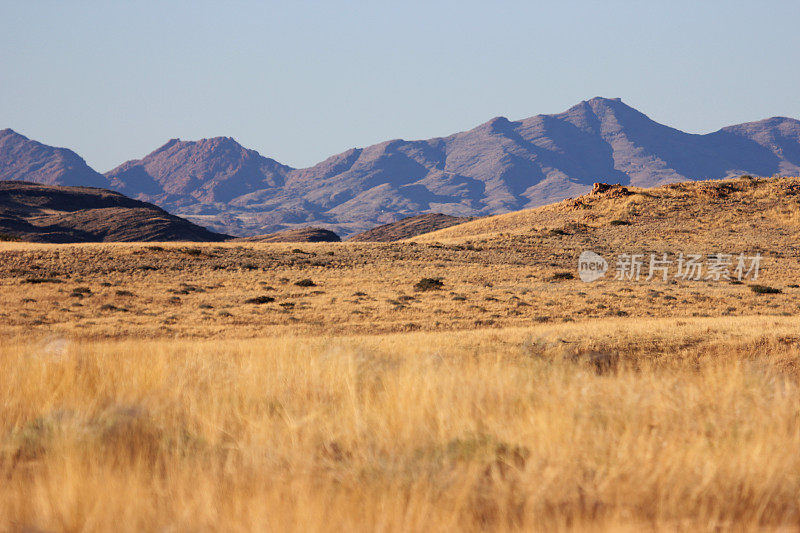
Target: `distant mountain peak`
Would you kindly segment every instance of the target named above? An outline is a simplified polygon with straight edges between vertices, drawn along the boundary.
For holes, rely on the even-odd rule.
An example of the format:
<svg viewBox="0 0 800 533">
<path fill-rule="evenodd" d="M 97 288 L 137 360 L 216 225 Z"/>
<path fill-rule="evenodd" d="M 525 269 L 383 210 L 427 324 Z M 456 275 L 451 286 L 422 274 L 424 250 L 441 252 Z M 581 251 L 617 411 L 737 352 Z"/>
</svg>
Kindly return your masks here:
<svg viewBox="0 0 800 533">
<path fill-rule="evenodd" d="M 232 137 L 222 136 L 206 138 L 195 140 L 183 140 L 179 138 L 173 138 L 157 149 L 153 153 L 167 150 L 175 147 L 201 149 L 211 149 L 217 147 L 223 147 L 241 149 L 246 149 Z"/>
<path fill-rule="evenodd" d="M 583 101 L 568 109 L 566 113 L 577 111 L 586 110 L 590 111 L 598 116 L 603 113 L 632 112 L 642 114 L 634 108 L 624 103 L 621 98 L 615 98 L 595 97 L 591 99 Z"/>
<path fill-rule="evenodd" d="M 277 187 L 284 183 L 286 174 L 292 169 L 243 146 L 231 137 L 220 136 L 192 141 L 173 139 L 140 160 L 129 161 L 105 174 L 116 189 L 136 198 L 164 205 L 183 205 L 196 202 L 207 203 L 228 202 L 237 197 L 267 188 Z"/>
<path fill-rule="evenodd" d="M 81 157 L 71 150 L 49 146 L 33 140 L 9 128 L 0 131 L 0 180 L 25 181 L 51 185 L 80 185 L 96 187 L 108 187 L 109 183 L 104 176 L 91 169 Z"/>
<path fill-rule="evenodd" d="M 497 116 L 488 121 L 479 127 L 484 127 L 488 129 L 493 132 L 507 132 L 513 123 L 507 118 L 503 116 Z"/>
<path fill-rule="evenodd" d="M 615 97 L 611 98 L 598 96 L 590 99 L 585 102 L 591 103 L 595 103 L 599 104 L 606 103 L 604 104 L 618 103 L 625 104 L 620 97 Z"/>
<path fill-rule="evenodd" d="M 175 138 L 168 140 L 165 144 L 155 150 L 153 153 L 161 152 L 167 150 L 172 147 L 183 142 L 178 138 Z"/>
</svg>

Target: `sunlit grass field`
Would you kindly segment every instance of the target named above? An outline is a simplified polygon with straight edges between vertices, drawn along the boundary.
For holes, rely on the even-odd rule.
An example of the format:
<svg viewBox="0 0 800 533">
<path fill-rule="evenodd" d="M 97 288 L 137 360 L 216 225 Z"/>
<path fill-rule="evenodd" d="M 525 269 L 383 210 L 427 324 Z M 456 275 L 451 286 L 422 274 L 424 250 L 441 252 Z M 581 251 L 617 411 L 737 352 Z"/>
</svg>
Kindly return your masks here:
<svg viewBox="0 0 800 533">
<path fill-rule="evenodd" d="M 728 317 L 684 319 L 613 319 L 515 329 L 341 337 L 288 337 L 236 340 L 67 341 L 53 338 L 2 344 L 0 384 L 0 529 L 76 531 L 204 530 L 385 531 L 628 529 L 800 528 L 800 371 L 797 345 L 800 320 L 793 317 Z"/>
</svg>

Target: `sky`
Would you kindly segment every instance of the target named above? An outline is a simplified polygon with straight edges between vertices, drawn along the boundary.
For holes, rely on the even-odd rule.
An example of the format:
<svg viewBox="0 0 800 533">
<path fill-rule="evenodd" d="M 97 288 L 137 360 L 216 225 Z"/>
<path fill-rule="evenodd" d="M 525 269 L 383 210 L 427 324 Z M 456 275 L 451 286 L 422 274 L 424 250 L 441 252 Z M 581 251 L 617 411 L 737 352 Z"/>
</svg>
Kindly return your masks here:
<svg viewBox="0 0 800 533">
<path fill-rule="evenodd" d="M 723 1 L 674 1 L 430 2 L 176 1 L 91 1 L 0 0 L 0 124 L 46 144 L 71 148 L 102 173 L 127 160 L 141 158 L 173 137 L 188 140 L 229 135 L 245 146 L 293 167 L 307 167 L 339 152 L 395 138 L 424 139 L 470 129 L 496 116 L 518 119 L 542 113 L 556 113 L 595 96 L 618 97 L 657 121 L 693 133 L 707 133 L 728 125 L 775 116 L 800 117 L 800 4 L 797 0 L 749 2 Z"/>
</svg>

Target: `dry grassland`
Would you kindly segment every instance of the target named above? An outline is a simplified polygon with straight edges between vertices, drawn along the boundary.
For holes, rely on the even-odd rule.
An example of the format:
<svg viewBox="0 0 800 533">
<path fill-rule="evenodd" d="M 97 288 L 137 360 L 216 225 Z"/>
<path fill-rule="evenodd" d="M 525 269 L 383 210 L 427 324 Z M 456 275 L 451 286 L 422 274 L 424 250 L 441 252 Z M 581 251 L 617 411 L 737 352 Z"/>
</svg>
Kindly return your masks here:
<svg viewBox="0 0 800 533">
<path fill-rule="evenodd" d="M 91 531 L 252 531 L 697 530 L 796 529 L 800 527 L 800 327 L 797 298 L 800 179 L 744 180 L 656 188 L 621 197 L 592 197 L 454 227 L 408 242 L 385 244 L 118 244 L 58 246 L 4 243 L 0 251 L 0 530 Z M 575 273 L 576 256 L 586 248 L 608 256 L 625 252 L 762 253 L 760 282 L 782 292 L 758 295 L 745 284 L 721 281 L 629 282 L 606 280 L 586 284 L 561 273 Z M 421 277 L 442 278 L 443 288 L 421 291 L 414 287 Z"/>
</svg>

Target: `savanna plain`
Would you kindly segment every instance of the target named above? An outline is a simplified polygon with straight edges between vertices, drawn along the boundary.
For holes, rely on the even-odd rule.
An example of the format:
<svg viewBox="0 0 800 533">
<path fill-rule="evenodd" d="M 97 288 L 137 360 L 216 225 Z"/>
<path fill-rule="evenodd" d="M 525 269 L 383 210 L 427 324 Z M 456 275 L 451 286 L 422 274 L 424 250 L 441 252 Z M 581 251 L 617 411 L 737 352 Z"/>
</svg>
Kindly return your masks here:
<svg viewBox="0 0 800 533">
<path fill-rule="evenodd" d="M 239 531 L 714 530 L 796 530 L 800 525 L 800 265 L 800 178 L 745 178 L 649 188 L 610 188 L 549 206 L 481 219 L 394 243 L 159 243 L 52 245 L 3 242 L 0 249 L 0 531 Z M 671 269 L 668 278 L 614 280 L 615 256 L 622 254 L 762 255 L 758 279 L 682 279 Z M 609 259 L 609 274 L 584 284 L 577 276 L 577 257 L 589 249 Z"/>
</svg>

